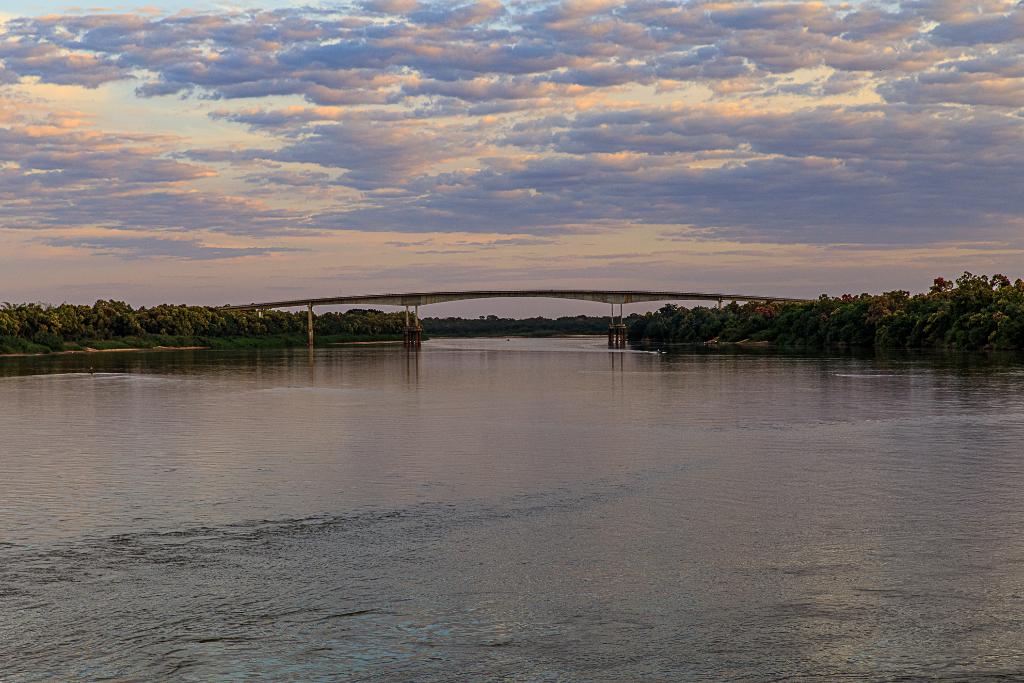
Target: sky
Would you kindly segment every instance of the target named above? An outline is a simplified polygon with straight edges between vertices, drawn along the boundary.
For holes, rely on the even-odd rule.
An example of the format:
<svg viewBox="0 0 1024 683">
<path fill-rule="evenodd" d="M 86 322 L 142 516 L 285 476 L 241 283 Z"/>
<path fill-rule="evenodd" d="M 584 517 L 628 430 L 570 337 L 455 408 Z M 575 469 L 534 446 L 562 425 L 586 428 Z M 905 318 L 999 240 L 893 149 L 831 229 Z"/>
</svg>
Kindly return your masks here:
<svg viewBox="0 0 1024 683">
<path fill-rule="evenodd" d="M 191 3 L 180 0 L 94 7 L 49 1 L 0 0 L 0 301 L 91 302 L 96 299 L 207 304 L 392 291 L 492 288 L 625 288 L 755 292 L 789 296 L 926 289 L 934 277 L 971 272 L 1024 276 L 1024 6 L 1002 0 L 882 2 L 712 2 L 572 0 L 564 2 L 371 0 L 341 3 Z M 568 302 L 451 305 L 440 313 L 592 311 Z"/>
</svg>

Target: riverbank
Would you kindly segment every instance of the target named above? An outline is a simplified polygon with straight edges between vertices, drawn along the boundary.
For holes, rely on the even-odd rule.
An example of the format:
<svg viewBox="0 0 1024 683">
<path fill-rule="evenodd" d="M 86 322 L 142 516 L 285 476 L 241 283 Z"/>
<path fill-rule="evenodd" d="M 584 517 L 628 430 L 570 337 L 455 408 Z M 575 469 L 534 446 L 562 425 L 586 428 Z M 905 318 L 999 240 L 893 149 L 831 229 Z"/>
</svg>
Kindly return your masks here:
<svg viewBox="0 0 1024 683">
<path fill-rule="evenodd" d="M 20 349 L 16 350 L 0 345 L 0 358 L 74 355 L 100 353 L 122 352 L 265 348 L 269 349 L 305 347 L 308 343 L 306 335 L 275 335 L 269 336 L 206 338 L 156 336 L 144 337 L 126 337 L 109 340 L 66 343 L 59 350 L 23 341 Z M 315 338 L 315 347 L 329 347 L 355 345 L 402 344 L 402 337 L 397 335 L 322 335 Z M 557 338 L 602 337 L 602 334 L 593 334 L 546 333 L 433 335 L 434 338 Z"/>
<path fill-rule="evenodd" d="M 154 335 L 123 337 L 105 340 L 85 340 L 77 342 L 66 342 L 55 348 L 23 340 L 15 340 L 19 343 L 0 344 L 0 357 L 54 356 L 63 355 L 143 351 L 167 351 L 221 349 L 290 348 L 307 346 L 308 340 L 305 334 L 285 334 L 279 335 L 219 337 L 197 337 Z M 401 337 L 394 335 L 322 335 L 315 339 L 316 346 L 329 346 L 341 344 L 394 342 L 401 341 Z"/>
<path fill-rule="evenodd" d="M 77 350 L 70 350 L 39 352 L 0 353 L 0 358 L 34 357 L 41 356 L 60 356 L 73 355 L 133 352 L 161 351 L 205 350 L 211 348 L 208 346 L 157 346 L 148 348 L 138 347 L 101 349 L 89 348 L 89 347 Z"/>
</svg>

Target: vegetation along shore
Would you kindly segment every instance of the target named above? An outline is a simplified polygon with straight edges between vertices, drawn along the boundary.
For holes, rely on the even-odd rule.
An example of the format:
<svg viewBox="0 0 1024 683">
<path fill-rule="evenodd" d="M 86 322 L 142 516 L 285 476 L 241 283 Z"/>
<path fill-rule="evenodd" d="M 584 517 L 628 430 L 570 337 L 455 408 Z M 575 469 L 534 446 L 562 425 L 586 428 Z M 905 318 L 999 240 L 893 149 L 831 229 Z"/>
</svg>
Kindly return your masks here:
<svg viewBox="0 0 1024 683">
<path fill-rule="evenodd" d="M 632 342 L 671 343 L 746 342 L 819 349 L 837 347 L 976 350 L 987 349 L 1024 350 L 1024 281 L 1000 275 L 989 277 L 965 273 L 955 281 L 937 278 L 928 292 L 912 295 L 906 291 L 827 297 L 804 303 L 733 303 L 720 309 L 701 306 L 687 308 L 670 304 L 652 312 L 627 316 L 628 336 Z M 234 311 L 209 307 L 170 305 L 134 308 L 118 301 L 98 301 L 92 305 L 4 304 L 0 311 L 0 354 L 171 347 L 200 347 L 223 348 L 302 346 L 306 343 L 306 313 Z M 424 318 L 426 333 L 447 336 L 602 334 L 607 331 L 607 318 L 599 316 L 514 319 L 489 316 L 477 318 Z M 342 313 L 328 312 L 315 317 L 316 343 L 323 345 L 360 341 L 387 341 L 401 339 L 405 314 L 366 310 L 352 310 Z"/>
<path fill-rule="evenodd" d="M 173 347 L 239 348 L 304 346 L 307 342 L 306 314 L 277 311 L 253 312 L 230 311 L 209 307 L 170 305 L 134 308 L 123 302 L 101 300 L 92 305 L 5 304 L 0 310 L 0 353 L 46 353 L 50 352 Z M 376 311 L 354 310 L 343 313 L 324 313 L 316 317 L 317 343 L 325 345 L 349 341 L 384 341 L 401 339 L 404 320 L 401 314 Z"/>
<path fill-rule="evenodd" d="M 822 296 L 814 302 L 789 304 L 765 303 L 732 304 L 720 309 L 700 307 L 688 309 L 668 304 L 657 311 L 628 319 L 630 341 L 646 340 L 657 343 L 760 342 L 783 346 L 821 349 L 847 346 L 865 348 L 981 350 L 985 349 L 1024 350 L 1024 281 L 1000 275 L 989 277 L 965 273 L 954 281 L 936 278 L 928 292 L 914 295 L 904 291 L 834 297 Z"/>
</svg>

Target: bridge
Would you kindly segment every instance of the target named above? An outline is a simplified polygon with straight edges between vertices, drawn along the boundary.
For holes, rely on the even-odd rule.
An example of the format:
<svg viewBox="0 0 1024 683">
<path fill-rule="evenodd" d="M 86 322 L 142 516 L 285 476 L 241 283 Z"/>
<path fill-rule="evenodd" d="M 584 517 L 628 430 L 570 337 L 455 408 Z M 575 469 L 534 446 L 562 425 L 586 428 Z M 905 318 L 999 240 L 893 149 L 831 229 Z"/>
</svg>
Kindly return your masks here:
<svg viewBox="0 0 1024 683">
<path fill-rule="evenodd" d="M 313 325 L 313 306 L 340 305 L 405 306 L 405 346 L 417 347 L 421 344 L 422 328 L 419 318 L 419 307 L 432 304 L 474 299 L 501 298 L 552 298 L 599 302 L 611 304 L 611 322 L 609 328 L 609 346 L 620 347 L 626 344 L 626 328 L 623 322 L 622 311 L 623 304 L 657 301 L 714 301 L 720 309 L 724 301 L 805 302 L 811 299 L 746 294 L 642 290 L 488 290 L 369 294 L 287 300 L 224 306 L 225 310 L 254 310 L 259 312 L 269 309 L 307 307 L 308 344 L 311 348 L 314 340 Z M 619 308 L 617 319 L 615 313 L 616 304 Z"/>
</svg>

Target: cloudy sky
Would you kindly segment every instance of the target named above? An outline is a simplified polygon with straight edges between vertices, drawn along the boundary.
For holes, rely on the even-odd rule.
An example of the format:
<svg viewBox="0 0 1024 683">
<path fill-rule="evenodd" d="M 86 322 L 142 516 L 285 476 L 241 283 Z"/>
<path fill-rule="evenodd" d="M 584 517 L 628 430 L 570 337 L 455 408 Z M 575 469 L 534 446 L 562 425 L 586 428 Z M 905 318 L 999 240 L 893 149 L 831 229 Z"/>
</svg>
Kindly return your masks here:
<svg viewBox="0 0 1024 683">
<path fill-rule="evenodd" d="M 388 0 L 342 3 L 203 4 L 169 0 L 144 7 L 83 8 L 45 0 L 0 0 L 0 300 L 86 301 L 114 297 L 141 304 L 163 301 L 216 303 L 332 293 L 487 287 L 588 287 L 754 290 L 793 295 L 926 288 L 933 276 L 969 271 L 1024 275 L 1024 4 L 1002 0 L 868 3 L 678 2 L 673 0 L 540 2 L 485 0 L 467 4 Z"/>
</svg>

